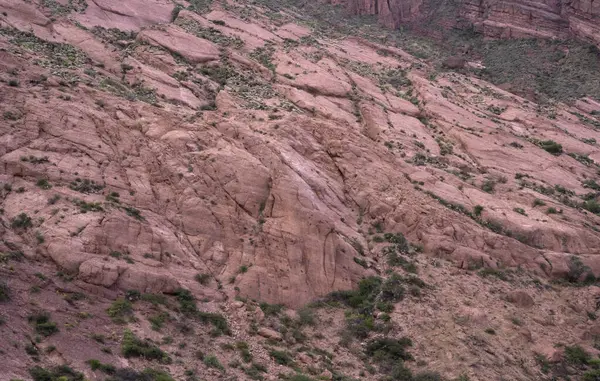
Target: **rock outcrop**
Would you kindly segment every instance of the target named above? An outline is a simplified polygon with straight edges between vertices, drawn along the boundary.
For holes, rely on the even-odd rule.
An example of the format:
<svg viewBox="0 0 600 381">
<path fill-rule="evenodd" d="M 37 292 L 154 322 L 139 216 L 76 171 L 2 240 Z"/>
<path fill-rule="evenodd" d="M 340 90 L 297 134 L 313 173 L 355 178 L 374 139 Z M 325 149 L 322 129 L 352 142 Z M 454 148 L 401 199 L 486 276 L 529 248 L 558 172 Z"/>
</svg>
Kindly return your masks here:
<svg viewBox="0 0 600 381">
<path fill-rule="evenodd" d="M 422 27 L 422 23 L 435 20 L 436 25 L 466 27 L 470 26 L 490 37 L 497 38 L 563 38 L 574 37 L 593 44 L 600 45 L 600 5 L 591 0 L 577 1 L 556 0 L 546 1 L 512 1 L 490 0 L 481 1 L 463 0 L 452 3 L 446 1 L 416 0 L 400 1 L 344 0 L 349 11 L 358 15 L 377 15 L 381 23 L 391 28 L 398 28 L 404 24 Z"/>
<path fill-rule="evenodd" d="M 0 354 L 0 379 L 114 380 L 355 379 L 374 381 L 386 378 L 454 380 L 544 379 L 545 354 L 558 375 L 580 380 L 584 370 L 563 361 L 571 345 L 595 351 L 600 333 L 595 311 L 600 273 L 600 103 L 590 97 L 542 106 L 467 74 L 444 71 L 399 49 L 354 36 L 337 37 L 303 26 L 308 16 L 288 9 L 277 12 L 254 1 L 174 3 L 169 0 L 24 1 L 0 0 Z M 391 0 L 359 12 L 387 12 L 391 25 L 427 13 L 426 4 L 408 3 L 397 9 Z M 471 64 L 459 58 L 445 63 L 456 68 Z"/>
<path fill-rule="evenodd" d="M 16 247 L 31 257 L 44 258 L 91 287 L 171 293 L 183 286 L 199 294 L 225 298 L 193 280 L 199 273 L 232 285 L 240 296 L 297 306 L 335 290 L 349 289 L 364 275 L 373 273 L 374 264 L 383 260 L 373 226 L 383 233 L 403 233 L 429 255 L 454 260 L 460 268 L 469 268 L 473 263 L 494 268 L 519 266 L 542 276 L 568 277 L 574 254 L 584 270 L 600 274 L 598 216 L 580 207 L 595 175 L 594 160 L 600 160 L 594 127 L 597 103 L 582 98 L 577 109 L 559 104 L 552 115 L 541 114 L 536 106 L 478 79 L 446 73 L 433 80 L 406 52 L 354 38 L 335 40 L 312 36 L 310 30 L 288 21 L 274 28 L 266 19 L 248 19 L 220 9 L 204 14 L 183 10 L 172 14 L 166 3 L 158 3 L 160 12 L 149 14 L 141 1 L 132 2 L 109 22 L 104 21 L 118 5 L 105 1 L 85 9 L 71 9 L 71 19 L 51 8 L 13 1 L 2 20 L 2 64 L 0 144 L 1 219 L 7 228 L 0 251 Z M 535 141 L 554 139 L 572 156 L 548 154 Z M 417 8 L 406 5 L 401 18 L 418 17 Z M 550 206 L 558 213 L 545 213 Z"/>
</svg>

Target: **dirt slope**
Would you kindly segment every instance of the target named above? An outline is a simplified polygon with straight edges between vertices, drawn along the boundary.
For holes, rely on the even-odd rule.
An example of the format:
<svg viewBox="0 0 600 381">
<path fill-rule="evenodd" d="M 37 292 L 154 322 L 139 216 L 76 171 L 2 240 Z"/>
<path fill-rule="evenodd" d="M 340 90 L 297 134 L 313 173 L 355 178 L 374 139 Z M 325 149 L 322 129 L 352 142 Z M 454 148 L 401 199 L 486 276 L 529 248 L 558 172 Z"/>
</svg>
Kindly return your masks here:
<svg viewBox="0 0 600 381">
<path fill-rule="evenodd" d="M 167 1 L 29 2 L 1 0 L 0 61 L 0 96 L 1 268 L 6 299 L 2 305 L 5 362 L 0 367 L 0 379 L 25 378 L 37 357 L 41 365 L 69 364 L 91 379 L 105 379 L 102 369 L 93 373 L 86 360 L 143 370 L 149 362 L 128 359 L 123 321 L 139 336 L 159 341 L 172 360 L 162 362 L 175 379 L 210 379 L 263 377 L 261 370 L 245 364 L 218 369 L 209 352 L 230 366 L 247 341 L 272 378 L 294 364 L 274 353 L 270 345 L 292 352 L 297 370 L 314 376 L 377 379 L 392 371 L 386 362 L 364 359 L 364 343 L 375 335 L 411 336 L 416 369 L 439 372 L 446 377 L 469 375 L 473 380 L 542 377 L 536 352 L 557 361 L 551 372 L 580 374 L 586 363 L 575 369 L 553 345 L 583 345 L 590 353 L 596 337 L 594 286 L 576 288 L 552 285 L 548 282 L 591 283 L 600 271 L 597 194 L 599 103 L 592 98 L 540 106 L 471 76 L 439 70 L 404 51 L 354 37 L 330 38 L 293 12 L 275 11 L 245 3 L 176 5 Z M 275 311 L 268 304 L 259 309 L 253 300 L 299 308 L 337 290 L 351 290 L 365 276 L 380 276 L 406 291 L 406 300 L 394 312 L 372 300 L 393 304 L 403 298 L 378 286 L 362 297 L 369 306 L 334 297 L 348 312 L 330 306 L 307 312 L 313 319 Z M 31 330 L 41 315 L 26 319 L 42 308 L 58 323 L 59 333 Z M 112 322 L 106 308 L 128 291 L 122 321 Z M 401 274 L 418 272 L 426 286 L 406 276 L 399 282 L 385 271 L 394 267 Z M 315 348 L 336 352 L 334 361 Z M 151 330 L 147 317 L 163 323 Z M 203 323 L 214 324 L 213 339 Z M 103 343 L 93 342 L 92 335 L 104 335 Z M 349 340 L 348 333 L 357 333 L 358 341 Z"/>
</svg>

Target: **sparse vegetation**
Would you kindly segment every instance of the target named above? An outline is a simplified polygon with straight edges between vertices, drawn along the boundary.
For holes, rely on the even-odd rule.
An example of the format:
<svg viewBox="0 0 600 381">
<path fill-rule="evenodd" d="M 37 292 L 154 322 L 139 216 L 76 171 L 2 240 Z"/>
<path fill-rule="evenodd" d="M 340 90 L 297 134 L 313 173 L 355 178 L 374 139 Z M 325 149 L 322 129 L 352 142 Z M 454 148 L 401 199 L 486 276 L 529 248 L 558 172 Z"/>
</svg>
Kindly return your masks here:
<svg viewBox="0 0 600 381">
<path fill-rule="evenodd" d="M 518 208 L 513 208 L 513 211 L 517 213 L 522 215 L 527 216 L 527 215 L 526 211 L 522 208 L 516 207 Z"/>
<path fill-rule="evenodd" d="M 79 207 L 81 213 L 94 212 L 100 212 L 104 211 L 104 210 L 100 203 L 92 202 L 87 202 L 83 200 L 77 199 L 73 199 L 72 201 L 75 205 Z"/>
<path fill-rule="evenodd" d="M 266 316 L 276 316 L 280 314 L 284 308 L 284 306 L 280 304 L 271 304 L 264 302 L 260 302 L 259 306 L 265 315 Z"/>
<path fill-rule="evenodd" d="M 10 300 L 11 297 L 10 290 L 7 284 L 3 282 L 0 282 L 0 302 L 5 302 L 9 300 Z"/>
<path fill-rule="evenodd" d="M 176 24 L 183 28 L 183 29 L 196 36 L 213 42 L 224 47 L 230 47 L 238 50 L 244 46 L 244 40 L 236 36 L 232 36 L 225 34 L 213 27 L 204 27 L 192 19 L 186 18 L 181 18 L 177 20 Z M 215 24 L 219 25 L 218 20 L 216 20 Z"/>
<path fill-rule="evenodd" d="M 138 338 L 129 330 L 125 330 L 121 347 L 123 356 L 127 358 L 134 357 L 141 357 L 147 360 L 156 360 L 165 363 L 170 363 L 171 361 L 170 357 L 158 347 L 147 340 L 142 340 Z"/>
<path fill-rule="evenodd" d="M 145 219 L 144 218 L 139 210 L 133 207 L 127 206 L 126 206 L 122 208 L 125 210 L 126 214 L 136 219 L 137 220 L 142 221 Z"/>
<path fill-rule="evenodd" d="M 590 268 L 582 262 L 580 258 L 576 256 L 571 256 L 568 265 L 568 272 L 566 275 L 566 281 L 572 284 L 576 284 L 581 282 L 588 283 L 592 283 L 595 281 L 595 277 Z"/>
<path fill-rule="evenodd" d="M 43 336 L 50 336 L 58 332 L 59 330 L 56 324 L 50 320 L 50 313 L 42 311 L 33 314 L 28 317 L 28 321 L 34 326 L 35 332 Z"/>
<path fill-rule="evenodd" d="M 208 355 L 203 358 L 203 362 L 207 367 L 212 368 L 219 369 L 217 370 L 223 371 L 225 370 L 223 366 L 215 355 Z"/>
<path fill-rule="evenodd" d="M 542 141 L 539 141 L 538 144 L 541 148 L 550 153 L 556 156 L 560 155 L 563 152 L 562 145 L 555 142 L 556 141 L 550 140 L 546 140 Z"/>
<path fill-rule="evenodd" d="M 413 380 L 412 372 L 404 366 L 404 362 L 414 358 L 406 349 L 412 346 L 412 341 L 408 338 L 404 337 L 399 339 L 385 338 L 380 338 L 374 339 L 368 342 L 364 350 L 365 354 L 374 362 L 378 364 L 380 368 L 380 372 L 389 374 L 391 380 Z"/>
<path fill-rule="evenodd" d="M 21 229 L 25 230 L 33 226 L 32 219 L 25 213 L 21 213 L 11 220 L 11 227 L 14 229 Z"/>
<path fill-rule="evenodd" d="M 81 373 L 76 371 L 65 365 L 61 365 L 50 369 L 46 369 L 39 366 L 34 367 L 29 369 L 29 372 L 33 380 L 34 381 L 84 381 L 84 375 Z"/>
<path fill-rule="evenodd" d="M 52 188 L 52 186 L 48 181 L 47 179 L 39 179 L 36 183 L 36 184 L 40 189 L 47 190 Z"/>
<path fill-rule="evenodd" d="M 270 350 L 269 354 L 274 361 L 278 364 L 293 367 L 295 366 L 295 363 L 290 353 L 286 351 L 274 350 Z"/>
<path fill-rule="evenodd" d="M 194 279 L 199 283 L 206 286 L 207 285 L 210 283 L 211 275 L 206 273 L 199 273 L 195 275 Z"/>
<path fill-rule="evenodd" d="M 115 300 L 112 304 L 106 311 L 109 317 L 111 317 L 112 321 L 118 324 L 125 324 L 127 318 L 133 314 L 133 310 L 131 302 L 129 300 L 122 298 L 118 298 L 120 299 Z"/>
<path fill-rule="evenodd" d="M 483 277 L 488 277 L 492 276 L 505 281 L 511 280 L 510 279 L 506 271 L 499 269 L 489 267 L 485 267 L 478 272 L 479 275 Z"/>
<path fill-rule="evenodd" d="M 103 363 L 98 360 L 94 359 L 91 359 L 86 361 L 90 367 L 93 371 L 98 370 L 99 370 L 104 373 L 109 374 L 114 374 L 116 370 L 116 368 L 112 365 Z"/>
<path fill-rule="evenodd" d="M 98 184 L 93 180 L 77 178 L 69 184 L 69 188 L 78 192 L 86 194 L 93 194 L 100 193 L 105 186 Z"/>
<path fill-rule="evenodd" d="M 179 308 L 182 313 L 188 316 L 193 317 L 206 324 L 211 324 L 214 328 L 211 334 L 215 336 L 223 334 L 230 335 L 231 333 L 227 320 L 220 314 L 201 311 L 198 310 L 195 299 L 189 290 L 183 289 L 179 289 L 176 293 L 180 306 Z"/>
<path fill-rule="evenodd" d="M 495 189 L 496 181 L 492 179 L 487 179 L 483 182 L 481 190 L 482 189 L 485 192 L 490 193 L 494 193 Z"/>
<path fill-rule="evenodd" d="M 254 50 L 250 53 L 250 57 L 256 60 L 264 66 L 271 70 L 274 73 L 276 68 L 272 60 L 274 52 L 275 51 L 272 45 L 267 44 L 263 47 L 259 47 Z"/>
<path fill-rule="evenodd" d="M 156 331 L 160 331 L 164 324 L 169 318 L 169 314 L 163 311 L 152 315 L 148 318 L 148 320 L 151 324 L 151 328 Z"/>
<path fill-rule="evenodd" d="M 591 357 L 589 353 L 585 351 L 582 347 L 576 345 L 574 346 L 565 346 L 564 350 L 565 354 L 565 361 L 571 365 L 580 366 L 587 365 L 591 359 Z"/>
</svg>

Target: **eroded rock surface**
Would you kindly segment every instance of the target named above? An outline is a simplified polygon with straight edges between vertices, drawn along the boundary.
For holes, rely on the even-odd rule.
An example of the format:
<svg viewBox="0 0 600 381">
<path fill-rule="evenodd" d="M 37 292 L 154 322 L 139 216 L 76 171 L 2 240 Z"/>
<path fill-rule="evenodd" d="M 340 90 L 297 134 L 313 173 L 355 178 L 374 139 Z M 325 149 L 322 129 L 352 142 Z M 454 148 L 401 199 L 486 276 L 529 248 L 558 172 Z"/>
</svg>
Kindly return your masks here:
<svg viewBox="0 0 600 381">
<path fill-rule="evenodd" d="M 233 374 L 242 379 L 252 370 L 250 363 L 221 370 L 197 348 L 208 348 L 229 365 L 249 345 L 259 362 L 270 363 L 273 375 L 287 370 L 269 345 L 288 346 L 303 355 L 305 341 L 315 348 L 335 348 L 335 357 L 311 351 L 297 359 L 315 374 L 334 379 L 340 369 L 354 377 L 379 378 L 364 369 L 362 338 L 349 347 L 340 345 L 345 322 L 365 317 L 324 304 L 312 323 L 305 311 L 281 312 L 281 305 L 298 308 L 335 291 L 353 289 L 363 277 L 402 273 L 404 307 L 395 309 L 377 300 L 376 323 L 393 322 L 389 337 L 413 336 L 414 349 L 430 368 L 454 378 L 467 373 L 475 380 L 500 379 L 528 380 L 540 374 L 537 353 L 559 363 L 565 356 L 556 343 L 584 345 L 591 353 L 599 332 L 595 319 L 595 287 L 562 287 L 593 282 L 600 273 L 600 207 L 598 203 L 600 103 L 588 96 L 570 104 L 539 105 L 469 75 L 436 71 L 428 63 L 401 50 L 355 37 L 334 38 L 314 31 L 292 12 L 267 10 L 255 4 L 177 4 L 165 1 L 97 2 L 31 2 L 0 0 L 0 205 L 0 272 L 12 291 L 0 314 L 9 321 L 4 344 L 11 346 L 0 373 L 19 380 L 33 364 L 32 352 L 48 349 L 42 363 L 88 365 L 88 360 L 119 361 L 120 367 L 146 368 L 145 360 L 119 358 L 123 327 L 106 313 L 117 296 L 139 304 L 126 313 L 130 328 L 182 357 L 170 366 L 177 379 L 189 379 L 191 369 L 199 368 L 203 379 L 218 380 Z M 378 13 L 392 26 L 421 12 L 419 3 L 354 3 L 359 13 Z M 42 343 L 33 343 L 28 316 L 43 306 L 60 322 L 60 334 Z M 505 15 L 516 26 L 535 10 L 493 3 L 485 29 Z M 545 5 L 543 16 L 561 25 L 564 11 Z M 190 297 L 202 308 L 201 319 L 190 324 Z M 578 4 L 592 25 L 598 12 L 590 5 Z M 540 34 L 566 34 L 549 22 L 540 27 Z M 176 342 L 159 332 L 161 318 Z M 230 331 L 217 316 L 223 312 L 231 323 Z M 91 369 L 85 376 L 93 381 L 103 376 Z M 579 26 L 594 39 L 594 28 Z M 102 344 L 95 331 L 107 336 Z"/>
<path fill-rule="evenodd" d="M 464 0 L 456 3 L 418 0 L 404 1 L 395 0 L 384 2 L 365 0 L 342 1 L 352 13 L 360 15 L 377 15 L 381 23 L 391 28 L 398 28 L 404 24 L 414 24 L 417 28 L 420 22 L 434 18 L 443 25 L 449 27 L 456 26 L 458 22 L 461 26 L 472 25 L 487 36 L 495 38 L 558 38 L 574 37 L 598 45 L 600 44 L 600 6 L 593 1 L 580 1 L 576 2 L 566 1 L 503 1 L 499 0 L 477 1 Z"/>
</svg>

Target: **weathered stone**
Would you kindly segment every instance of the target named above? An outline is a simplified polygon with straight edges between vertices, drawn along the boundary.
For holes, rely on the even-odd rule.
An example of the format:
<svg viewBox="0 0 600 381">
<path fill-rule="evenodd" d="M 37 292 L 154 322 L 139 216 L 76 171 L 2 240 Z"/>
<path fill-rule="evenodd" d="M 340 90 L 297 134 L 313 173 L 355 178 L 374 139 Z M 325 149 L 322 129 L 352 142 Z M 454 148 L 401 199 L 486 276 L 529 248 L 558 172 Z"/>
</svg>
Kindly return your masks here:
<svg viewBox="0 0 600 381">
<path fill-rule="evenodd" d="M 280 333 L 273 330 L 265 327 L 261 327 L 260 329 L 259 327 L 258 333 L 259 335 L 268 339 L 278 340 L 278 341 L 282 339 L 282 335 Z"/>
<path fill-rule="evenodd" d="M 524 308 L 531 308 L 534 304 L 534 300 L 527 292 L 523 291 L 513 291 L 506 296 L 507 301 L 512 303 L 519 307 Z"/>
</svg>

